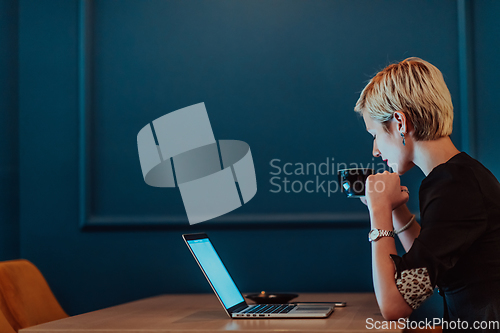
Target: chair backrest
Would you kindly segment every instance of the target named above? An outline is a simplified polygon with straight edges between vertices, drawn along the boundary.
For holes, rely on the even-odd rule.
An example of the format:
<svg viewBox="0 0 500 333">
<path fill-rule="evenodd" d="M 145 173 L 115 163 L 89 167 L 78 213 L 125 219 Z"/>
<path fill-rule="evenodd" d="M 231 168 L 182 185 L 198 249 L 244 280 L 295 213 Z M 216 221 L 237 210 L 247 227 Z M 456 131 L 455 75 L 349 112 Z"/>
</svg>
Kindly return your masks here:
<svg viewBox="0 0 500 333">
<path fill-rule="evenodd" d="M 15 331 L 21 329 L 55 320 L 64 318 L 68 316 L 61 307 L 49 287 L 45 279 L 37 267 L 27 260 L 12 260 L 8 261 L 0 262 L 0 311 L 2 311 L 10 324 Z"/>
</svg>

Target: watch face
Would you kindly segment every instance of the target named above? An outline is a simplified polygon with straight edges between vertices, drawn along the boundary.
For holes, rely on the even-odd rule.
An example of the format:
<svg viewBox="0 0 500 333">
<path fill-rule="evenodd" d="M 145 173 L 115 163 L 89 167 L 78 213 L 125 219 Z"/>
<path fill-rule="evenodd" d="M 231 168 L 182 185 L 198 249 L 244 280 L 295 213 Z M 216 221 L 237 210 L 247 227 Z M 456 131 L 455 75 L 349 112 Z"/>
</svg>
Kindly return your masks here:
<svg viewBox="0 0 500 333">
<path fill-rule="evenodd" d="M 375 229 L 373 229 L 370 233 L 370 237 L 372 241 L 377 239 L 379 236 L 379 230 Z"/>
</svg>

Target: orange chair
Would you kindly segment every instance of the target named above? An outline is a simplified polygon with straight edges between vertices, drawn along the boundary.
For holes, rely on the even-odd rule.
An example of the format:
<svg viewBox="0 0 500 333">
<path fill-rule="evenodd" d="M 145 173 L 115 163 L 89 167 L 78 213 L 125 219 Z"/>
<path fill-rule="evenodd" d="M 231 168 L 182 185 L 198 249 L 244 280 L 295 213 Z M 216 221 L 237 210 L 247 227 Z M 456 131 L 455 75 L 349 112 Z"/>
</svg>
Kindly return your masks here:
<svg viewBox="0 0 500 333">
<path fill-rule="evenodd" d="M 14 329 L 12 327 L 2 312 L 0 310 L 0 332 L 5 333 L 15 333 Z"/>
<path fill-rule="evenodd" d="M 43 276 L 36 266 L 26 260 L 13 260 L 9 261 L 0 262 L 0 310 L 5 316 L 7 320 L 15 331 L 21 329 L 55 320 L 64 318 L 68 316 L 60 306 Z"/>
</svg>

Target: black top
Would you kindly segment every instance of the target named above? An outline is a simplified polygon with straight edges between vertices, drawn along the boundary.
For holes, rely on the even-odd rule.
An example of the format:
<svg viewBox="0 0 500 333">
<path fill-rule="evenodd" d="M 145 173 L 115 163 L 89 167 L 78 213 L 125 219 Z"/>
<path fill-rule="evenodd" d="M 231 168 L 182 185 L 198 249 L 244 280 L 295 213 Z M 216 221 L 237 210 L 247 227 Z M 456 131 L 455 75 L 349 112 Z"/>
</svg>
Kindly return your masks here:
<svg viewBox="0 0 500 333">
<path fill-rule="evenodd" d="M 421 232 L 408 252 L 400 258 L 393 255 L 398 275 L 405 270 L 426 267 L 432 288 L 437 285 L 445 299 L 445 320 L 454 321 L 467 321 L 470 329 L 475 321 L 500 320 L 500 185 L 494 175 L 479 162 L 462 152 L 452 157 L 449 161 L 434 168 L 422 182 L 419 195 L 420 207 Z"/>
</svg>

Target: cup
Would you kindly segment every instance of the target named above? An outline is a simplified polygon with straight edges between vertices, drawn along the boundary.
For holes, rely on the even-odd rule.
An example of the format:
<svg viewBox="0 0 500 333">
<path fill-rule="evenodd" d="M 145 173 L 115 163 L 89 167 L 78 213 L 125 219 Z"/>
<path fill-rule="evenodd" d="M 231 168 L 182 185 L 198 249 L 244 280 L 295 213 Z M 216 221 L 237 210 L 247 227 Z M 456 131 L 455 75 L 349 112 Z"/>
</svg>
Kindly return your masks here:
<svg viewBox="0 0 500 333">
<path fill-rule="evenodd" d="M 346 194 L 348 198 L 357 198 L 365 196 L 366 179 L 371 175 L 376 173 L 373 169 L 367 168 L 351 168 L 347 169 L 338 170 L 338 177 L 339 183 L 343 193 L 347 193 Z"/>
</svg>

